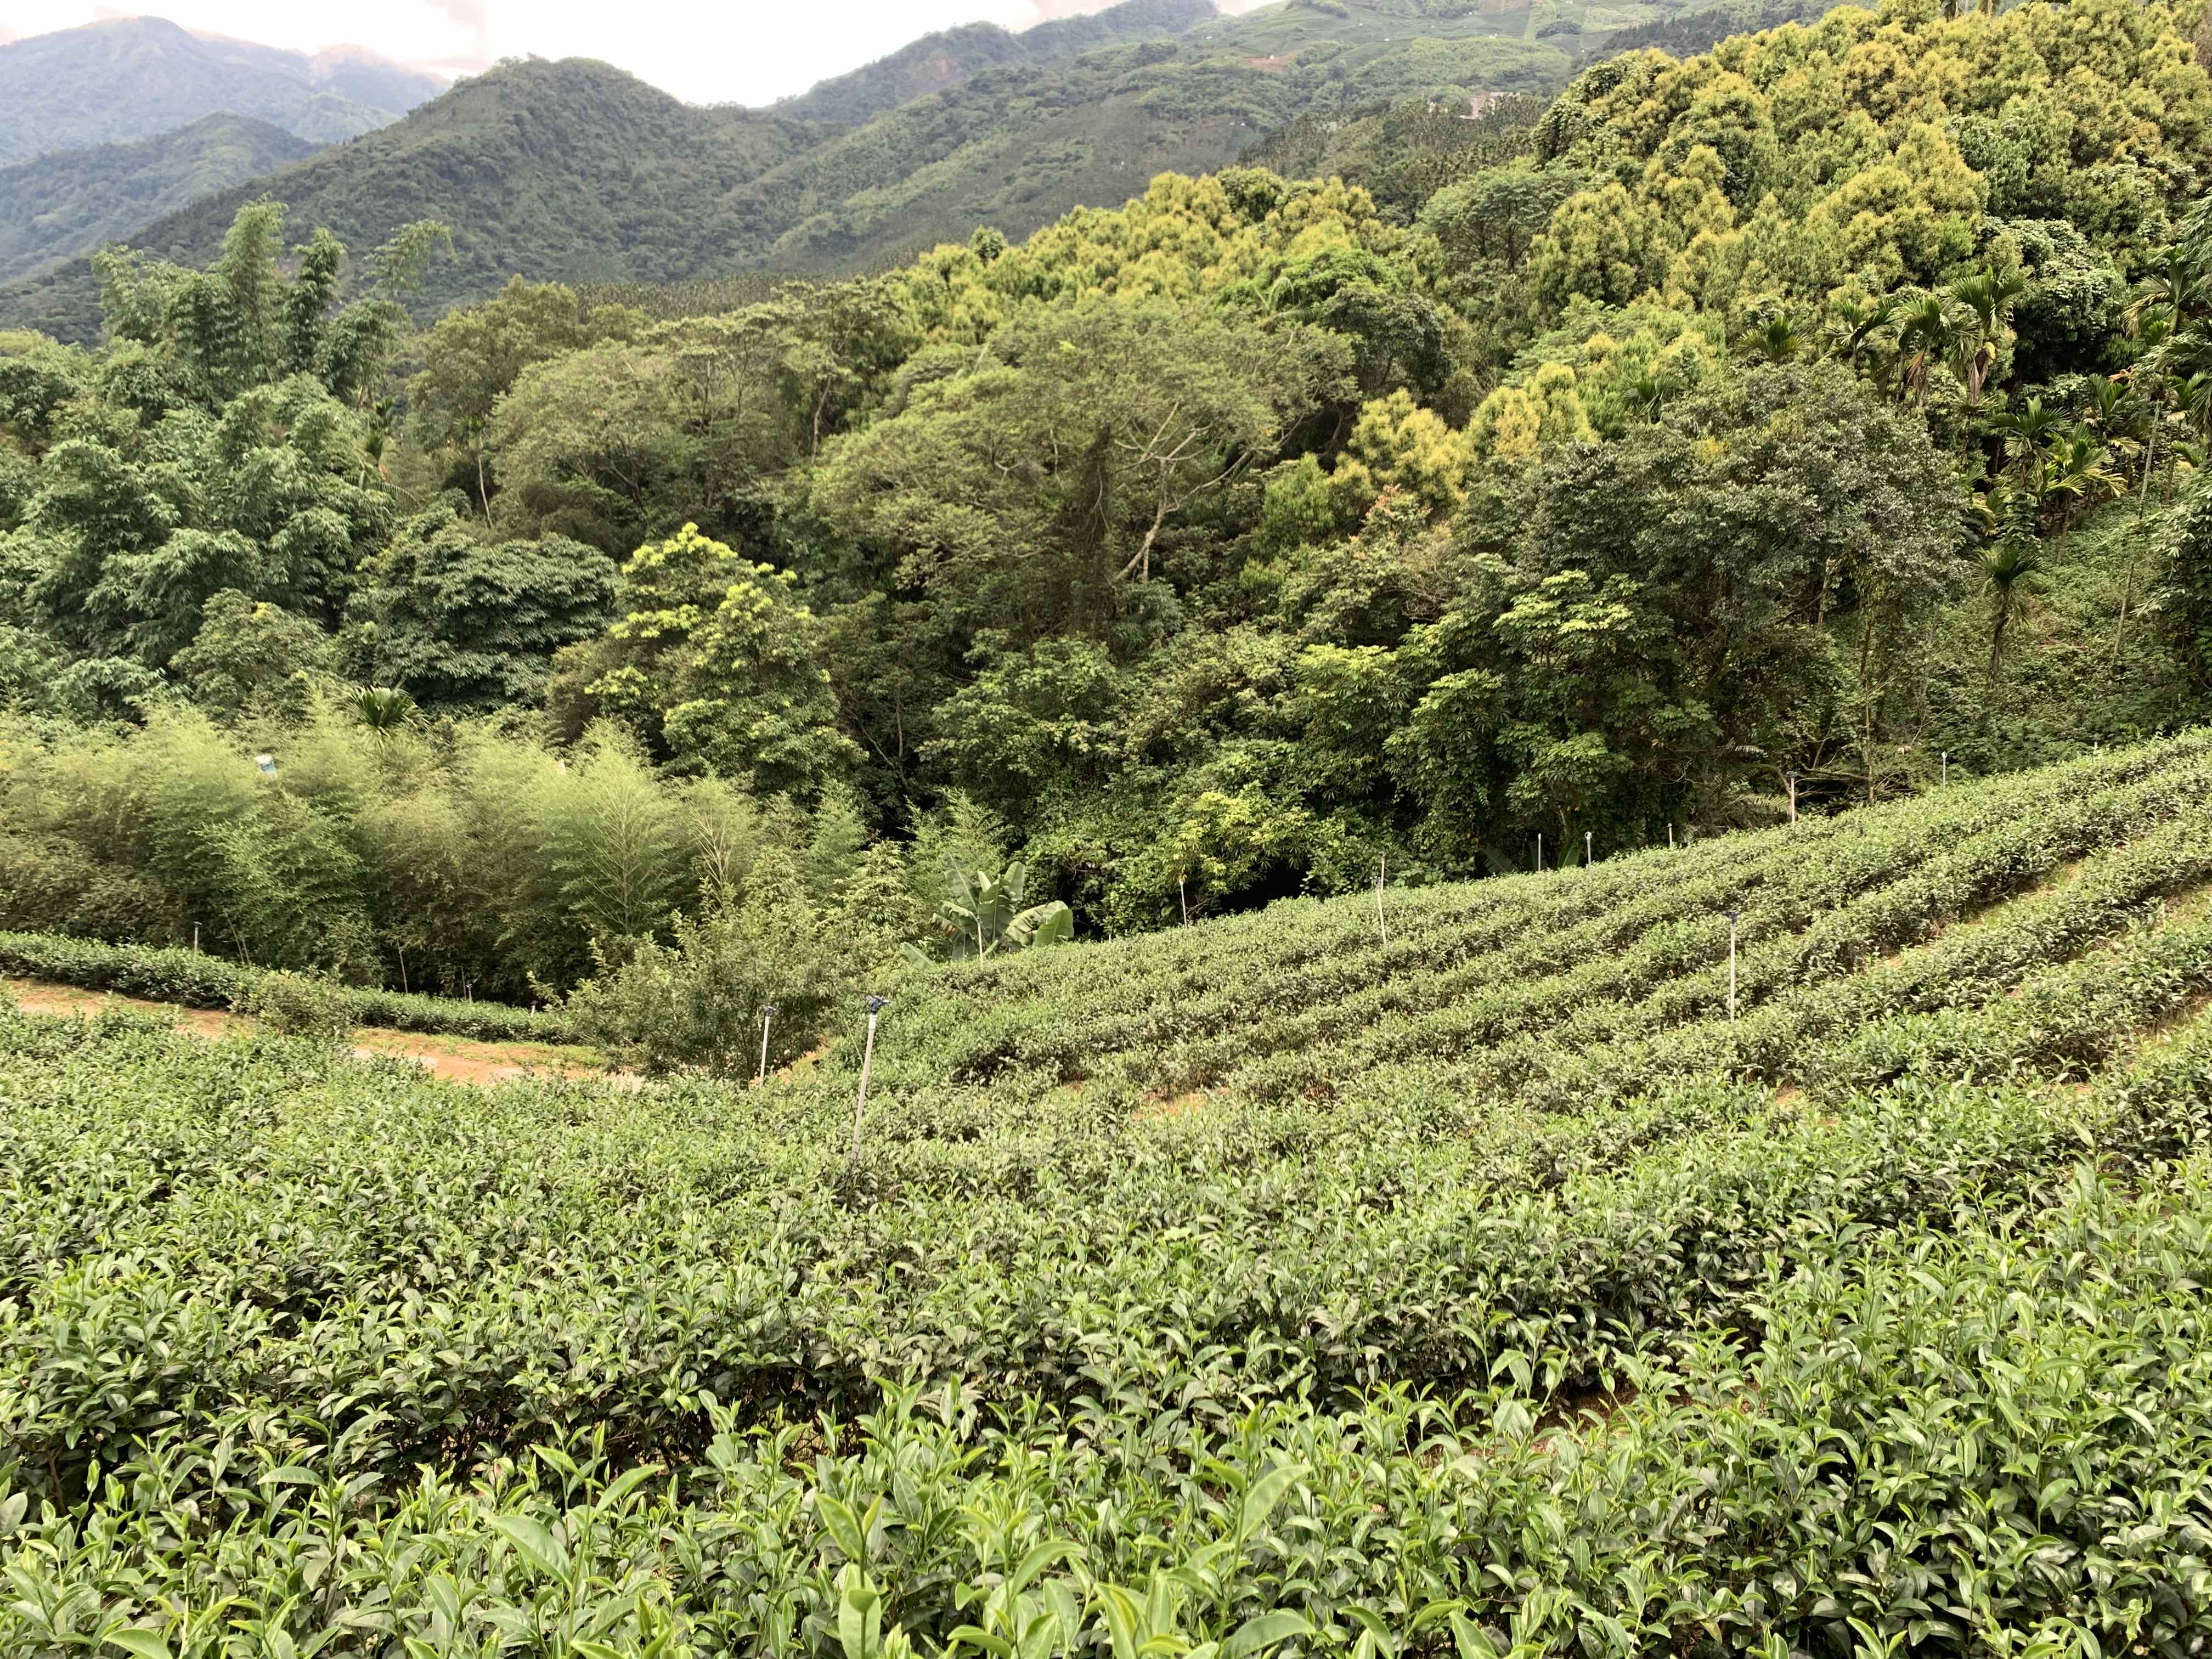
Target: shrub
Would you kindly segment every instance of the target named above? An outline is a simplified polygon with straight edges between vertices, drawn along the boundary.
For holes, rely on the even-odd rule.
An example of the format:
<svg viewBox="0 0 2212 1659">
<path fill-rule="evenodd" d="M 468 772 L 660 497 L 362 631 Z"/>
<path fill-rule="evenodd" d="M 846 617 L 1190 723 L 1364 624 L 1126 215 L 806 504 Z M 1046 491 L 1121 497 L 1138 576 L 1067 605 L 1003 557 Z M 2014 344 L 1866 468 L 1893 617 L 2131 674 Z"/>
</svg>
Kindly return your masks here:
<svg viewBox="0 0 2212 1659">
<path fill-rule="evenodd" d="M 769 1062 L 781 1065 L 814 1048 L 827 1030 L 832 1008 L 855 990 L 860 965 L 849 932 L 834 926 L 814 907 L 795 868 L 785 855 L 771 854 L 759 861 L 743 901 L 700 921 L 678 916 L 673 945 L 642 940 L 627 958 L 579 987 L 566 1002 L 566 1014 L 579 1034 L 624 1064 L 656 1074 L 694 1068 L 720 1078 L 750 1077 L 759 1065 L 762 1010 L 772 1003 L 777 1011 L 769 1030 Z"/>
<path fill-rule="evenodd" d="M 327 981 L 289 970 L 276 970 L 252 976 L 240 988 L 233 1005 L 235 1011 L 252 1017 L 270 1030 L 284 1035 L 307 1037 L 335 1045 L 346 1040 L 354 1027 L 356 1011 L 343 988 Z"/>
<path fill-rule="evenodd" d="M 86 939 L 27 933 L 0 933 L 0 973 L 214 1010 L 247 1007 L 272 971 L 184 949 L 108 944 Z M 569 1026 L 561 1015 L 492 1002 L 471 1001 L 362 988 L 297 974 L 289 976 L 313 985 L 345 1010 L 348 1024 L 458 1036 L 483 1041 L 562 1042 L 569 1036 Z"/>
</svg>

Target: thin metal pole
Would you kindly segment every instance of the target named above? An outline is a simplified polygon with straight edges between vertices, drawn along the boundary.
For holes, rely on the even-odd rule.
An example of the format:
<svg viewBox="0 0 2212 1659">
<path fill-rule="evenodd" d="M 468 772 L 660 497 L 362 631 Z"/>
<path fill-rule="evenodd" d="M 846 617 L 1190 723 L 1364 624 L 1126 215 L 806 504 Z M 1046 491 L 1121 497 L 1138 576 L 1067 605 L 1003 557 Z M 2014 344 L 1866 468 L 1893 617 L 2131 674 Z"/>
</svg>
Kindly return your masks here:
<svg viewBox="0 0 2212 1659">
<path fill-rule="evenodd" d="M 763 1007 L 763 1031 L 759 1068 L 757 1076 L 757 1084 L 764 1083 L 766 1065 L 769 1053 L 770 1027 L 777 1008 L 771 1003 Z"/>
<path fill-rule="evenodd" d="M 851 1151 L 852 1158 L 858 1160 L 861 1147 L 861 1134 L 879 1014 L 882 1007 L 887 1005 L 888 998 L 872 995 L 869 1000 L 867 1028 L 862 1068 L 860 1079 Z"/>
<path fill-rule="evenodd" d="M 1942 753 L 1942 783 L 1948 787 L 1948 750 Z"/>
<path fill-rule="evenodd" d="M 1787 775 L 1789 798 L 1789 820 L 1793 823 L 1798 821 L 1797 775 L 1793 769 Z"/>
<path fill-rule="evenodd" d="M 1585 867 L 1594 862 L 1593 841 L 1593 832 L 1585 831 Z"/>
<path fill-rule="evenodd" d="M 1540 873 L 1543 868 L 1543 837 L 1540 830 L 1536 836 L 1536 857 L 1535 868 Z"/>
<path fill-rule="evenodd" d="M 1388 941 L 1387 922 L 1383 903 L 1383 891 L 1387 872 L 1387 853 L 1379 862 L 1376 893 L 1379 935 L 1382 945 L 1387 948 Z"/>
<path fill-rule="evenodd" d="M 201 924 L 195 922 L 193 926 L 193 939 L 192 948 L 195 953 L 199 953 L 201 950 Z"/>
<path fill-rule="evenodd" d="M 1178 881 L 1179 897 L 1181 903 L 1182 924 L 1186 927 L 1190 926 L 1190 914 L 1187 894 L 1187 876 L 1183 873 L 1179 872 Z"/>
<path fill-rule="evenodd" d="M 395 945 L 402 981 L 403 994 L 409 993 L 408 978 L 404 963 L 404 947 Z"/>
<path fill-rule="evenodd" d="M 1668 842 L 1670 851 L 1676 849 L 1675 830 L 1673 823 L 1670 820 L 1668 826 Z"/>
</svg>

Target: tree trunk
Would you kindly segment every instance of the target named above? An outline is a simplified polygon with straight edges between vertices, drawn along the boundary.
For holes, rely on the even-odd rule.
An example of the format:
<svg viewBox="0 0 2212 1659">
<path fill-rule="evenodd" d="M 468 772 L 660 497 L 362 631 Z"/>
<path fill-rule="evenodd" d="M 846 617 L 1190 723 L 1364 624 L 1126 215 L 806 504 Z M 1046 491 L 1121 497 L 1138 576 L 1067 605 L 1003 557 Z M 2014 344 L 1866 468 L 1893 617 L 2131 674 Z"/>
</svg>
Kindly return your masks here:
<svg viewBox="0 0 2212 1659">
<path fill-rule="evenodd" d="M 2149 437 L 2147 441 L 2144 472 L 2139 492 L 2135 543 L 2131 541 L 2124 580 L 2123 595 L 2117 620 L 2112 663 L 2116 671 L 2120 665 L 2125 625 L 2132 599 L 2132 589 L 2142 527 L 2145 514 L 2152 476 L 2155 467 L 2156 441 L 2159 434 L 2159 410 L 2154 407 Z"/>
</svg>

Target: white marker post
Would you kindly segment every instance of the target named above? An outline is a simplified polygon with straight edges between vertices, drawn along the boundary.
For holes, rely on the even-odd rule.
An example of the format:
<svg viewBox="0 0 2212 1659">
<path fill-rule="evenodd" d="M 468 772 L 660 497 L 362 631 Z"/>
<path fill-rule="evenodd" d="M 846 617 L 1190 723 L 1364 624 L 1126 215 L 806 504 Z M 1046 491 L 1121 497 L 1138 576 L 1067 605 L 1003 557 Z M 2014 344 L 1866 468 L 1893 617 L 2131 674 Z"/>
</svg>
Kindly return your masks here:
<svg viewBox="0 0 2212 1659">
<path fill-rule="evenodd" d="M 777 1006 L 772 1003 L 763 1006 L 763 1030 L 759 1067 L 757 1076 L 757 1085 L 764 1083 L 766 1065 L 769 1054 L 770 1029 L 773 1020 L 778 1011 Z"/>
<path fill-rule="evenodd" d="M 1594 862 L 1593 840 L 1593 832 L 1585 831 L 1585 868 Z"/>
<path fill-rule="evenodd" d="M 1378 864 L 1378 873 L 1376 889 L 1378 928 L 1381 945 L 1387 948 L 1388 941 L 1387 922 L 1383 905 L 1383 891 L 1387 872 L 1387 854 L 1383 854 Z"/>
<path fill-rule="evenodd" d="M 1676 849 L 1676 842 L 1674 825 L 1670 820 L 1668 824 L 1668 842 L 1670 852 Z"/>
<path fill-rule="evenodd" d="M 1793 823 L 1798 821 L 1798 804 L 1797 775 L 1793 768 L 1787 773 L 1787 780 L 1789 803 L 1789 821 Z"/>
<path fill-rule="evenodd" d="M 1541 872 L 1543 866 L 1542 860 L 1543 853 L 1543 837 L 1540 830 L 1536 836 L 1536 847 L 1535 868 L 1538 872 Z"/>
<path fill-rule="evenodd" d="M 878 1019 L 881 1012 L 888 1004 L 890 998 L 880 995 L 871 995 L 867 1000 L 867 1027 L 862 1068 L 860 1080 L 850 1158 L 856 1161 L 860 1153 L 862 1128 Z"/>
<path fill-rule="evenodd" d="M 1948 754 L 1947 750 L 1942 753 L 1942 784 L 1948 787 Z"/>
</svg>

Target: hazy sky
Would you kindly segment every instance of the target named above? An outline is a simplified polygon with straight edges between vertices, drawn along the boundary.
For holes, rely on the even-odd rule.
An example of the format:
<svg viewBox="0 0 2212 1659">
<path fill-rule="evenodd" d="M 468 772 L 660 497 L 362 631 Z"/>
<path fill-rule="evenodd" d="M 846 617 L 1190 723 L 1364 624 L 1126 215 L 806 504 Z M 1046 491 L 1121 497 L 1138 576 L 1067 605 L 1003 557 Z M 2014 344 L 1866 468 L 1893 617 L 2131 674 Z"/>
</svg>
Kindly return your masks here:
<svg viewBox="0 0 2212 1659">
<path fill-rule="evenodd" d="M 1099 10 L 1108 0 L 179 0 L 146 8 L 81 3 L 76 0 L 0 0 L 0 41 L 143 11 L 196 29 L 307 51 L 339 44 L 362 44 L 397 58 L 458 73 L 479 69 L 507 55 L 588 56 L 608 60 L 688 100 L 764 103 L 863 64 L 935 28 L 983 19 L 1017 27 L 1048 17 Z M 1260 0 L 1228 0 L 1224 10 L 1247 10 Z"/>
</svg>

